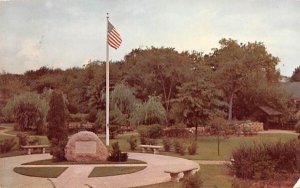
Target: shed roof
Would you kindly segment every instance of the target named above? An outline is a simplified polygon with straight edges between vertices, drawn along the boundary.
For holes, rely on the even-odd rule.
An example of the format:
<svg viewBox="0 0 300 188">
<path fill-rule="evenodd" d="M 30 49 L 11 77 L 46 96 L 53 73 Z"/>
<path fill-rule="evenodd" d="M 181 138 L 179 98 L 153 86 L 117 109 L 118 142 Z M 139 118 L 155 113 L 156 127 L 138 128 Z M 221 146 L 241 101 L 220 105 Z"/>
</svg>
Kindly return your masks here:
<svg viewBox="0 0 300 188">
<path fill-rule="evenodd" d="M 265 113 L 270 116 L 278 116 L 282 115 L 282 113 L 278 111 L 277 111 L 274 109 L 270 107 L 266 106 L 260 106 L 259 108 Z"/>
</svg>

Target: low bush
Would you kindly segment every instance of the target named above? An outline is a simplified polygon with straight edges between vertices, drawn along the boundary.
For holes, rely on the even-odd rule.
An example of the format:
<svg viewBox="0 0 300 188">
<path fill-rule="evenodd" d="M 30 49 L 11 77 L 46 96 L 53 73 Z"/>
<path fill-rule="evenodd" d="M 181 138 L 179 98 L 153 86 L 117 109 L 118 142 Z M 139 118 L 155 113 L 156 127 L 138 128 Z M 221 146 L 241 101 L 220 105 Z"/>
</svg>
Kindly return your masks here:
<svg viewBox="0 0 300 188">
<path fill-rule="evenodd" d="M 172 126 L 165 129 L 164 128 L 163 134 L 164 136 L 169 137 L 177 137 L 175 138 L 184 137 L 189 137 L 191 134 L 191 132 L 185 128 L 187 127 L 181 124 L 180 125 Z"/>
<path fill-rule="evenodd" d="M 141 144 L 150 145 L 156 145 L 157 144 L 157 140 L 156 139 L 152 139 L 143 137 L 140 137 L 140 140 Z"/>
<path fill-rule="evenodd" d="M 118 162 L 122 162 L 127 161 L 128 157 L 128 154 L 126 153 L 120 151 L 122 150 L 120 150 L 118 142 L 116 142 L 112 144 L 112 151 L 107 160 L 110 161 Z"/>
<path fill-rule="evenodd" d="M 200 173 L 201 172 L 196 172 L 196 173 L 183 179 L 182 183 L 182 187 L 185 188 L 201 188 L 203 183 Z"/>
<path fill-rule="evenodd" d="M 31 137 L 28 141 L 29 145 L 39 145 L 41 143 L 39 138 L 37 137 Z"/>
<path fill-rule="evenodd" d="M 138 132 L 142 138 L 143 137 L 155 139 L 160 138 L 162 136 L 163 132 L 162 126 L 157 124 L 153 124 L 155 125 L 141 126 L 138 127 Z"/>
<path fill-rule="evenodd" d="M 196 142 L 192 142 L 188 147 L 188 153 L 191 155 L 195 155 L 197 151 L 197 143 Z"/>
<path fill-rule="evenodd" d="M 12 149 L 16 144 L 15 140 L 13 139 L 15 138 L 10 138 L 12 139 L 8 139 L 0 140 L 0 153 L 6 153 L 12 150 Z"/>
<path fill-rule="evenodd" d="M 184 144 L 177 140 L 175 140 L 174 143 L 175 152 L 181 155 L 184 155 L 185 154 L 186 146 L 185 148 Z"/>
<path fill-rule="evenodd" d="M 119 132 L 118 127 L 119 126 L 114 125 L 110 125 L 109 128 L 109 135 L 110 139 L 115 139 L 117 136 Z"/>
<path fill-rule="evenodd" d="M 75 114 L 69 114 L 68 121 L 71 122 L 82 122 L 87 120 L 89 116 L 89 114 L 77 113 Z"/>
<path fill-rule="evenodd" d="M 259 144 L 255 144 L 248 146 L 241 146 L 232 152 L 232 156 L 234 161 L 231 168 L 235 174 L 238 178 L 249 179 L 267 179 L 272 177 L 276 173 L 286 172 L 291 173 L 295 173 L 300 171 L 299 163 L 300 161 L 298 154 L 300 146 L 300 141 L 294 140 L 284 143 L 279 142 L 277 143 Z"/>
<path fill-rule="evenodd" d="M 23 133 L 18 133 L 17 135 L 19 142 L 19 147 L 20 149 L 22 145 L 23 146 L 28 145 L 29 141 L 28 138 L 29 140 L 29 136 L 27 134 Z"/>
<path fill-rule="evenodd" d="M 147 131 L 147 136 L 150 138 L 156 139 L 161 137 L 163 132 L 162 126 L 157 124 L 153 124 L 155 125 L 149 125 Z"/>
<path fill-rule="evenodd" d="M 163 144 L 164 150 L 165 152 L 169 152 L 171 148 L 172 142 L 168 139 L 163 139 Z"/>
<path fill-rule="evenodd" d="M 133 151 L 134 151 L 137 146 L 137 138 L 136 137 L 132 135 L 133 136 L 129 136 L 131 137 L 127 140 L 130 146 L 130 150 Z"/>
</svg>

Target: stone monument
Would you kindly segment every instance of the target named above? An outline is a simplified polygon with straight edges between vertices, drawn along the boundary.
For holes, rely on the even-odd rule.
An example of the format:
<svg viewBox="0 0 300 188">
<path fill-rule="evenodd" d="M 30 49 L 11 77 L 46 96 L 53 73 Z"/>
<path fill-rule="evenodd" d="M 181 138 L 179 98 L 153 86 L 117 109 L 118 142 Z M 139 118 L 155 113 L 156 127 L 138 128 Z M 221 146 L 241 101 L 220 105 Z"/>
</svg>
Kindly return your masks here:
<svg viewBox="0 0 300 188">
<path fill-rule="evenodd" d="M 65 148 L 65 156 L 68 161 L 79 161 L 77 162 L 84 161 L 104 161 L 108 158 L 109 153 L 106 147 L 98 137 L 95 133 L 87 131 L 80 131 L 70 137 L 67 144 Z"/>
</svg>

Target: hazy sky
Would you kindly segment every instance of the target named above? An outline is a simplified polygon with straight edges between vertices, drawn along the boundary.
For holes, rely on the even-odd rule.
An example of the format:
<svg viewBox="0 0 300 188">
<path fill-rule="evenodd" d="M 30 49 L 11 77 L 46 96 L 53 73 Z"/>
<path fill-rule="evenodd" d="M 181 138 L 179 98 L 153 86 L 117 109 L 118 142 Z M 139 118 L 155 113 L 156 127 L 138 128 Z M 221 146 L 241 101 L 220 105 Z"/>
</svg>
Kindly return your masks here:
<svg viewBox="0 0 300 188">
<path fill-rule="evenodd" d="M 191 0 L 106 0 L 29 0 L 7 1 L 0 0 L 0 70 L 13 73 L 22 73 L 27 70 L 34 69 L 44 66 L 63 69 L 75 66 L 80 67 L 89 60 L 105 60 L 106 48 L 106 13 L 110 12 L 110 20 L 122 37 L 123 43 L 118 50 L 110 49 L 110 60 L 120 60 L 134 48 L 151 46 L 160 47 L 174 47 L 177 51 L 188 50 L 195 50 L 209 53 L 212 48 L 219 47 L 218 42 L 221 38 L 232 38 L 244 43 L 258 41 L 263 42 L 270 53 L 280 58 L 281 62 L 278 67 L 283 75 L 291 76 L 294 69 L 300 65 L 300 0 Z"/>
</svg>

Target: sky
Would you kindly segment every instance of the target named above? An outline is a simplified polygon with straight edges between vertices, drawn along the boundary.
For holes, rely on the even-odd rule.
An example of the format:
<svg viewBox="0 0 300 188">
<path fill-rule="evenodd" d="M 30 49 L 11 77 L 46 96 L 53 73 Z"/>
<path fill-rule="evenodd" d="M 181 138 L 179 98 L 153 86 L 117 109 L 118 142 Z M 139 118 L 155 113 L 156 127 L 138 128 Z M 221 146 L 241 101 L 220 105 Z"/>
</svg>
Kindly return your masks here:
<svg viewBox="0 0 300 188">
<path fill-rule="evenodd" d="M 299 57 L 300 51 L 300 0 L 188 0 L 130 0 L 126 1 L 120 0 L 44 0 L 0 0 L 0 71 L 12 73 L 23 73 L 28 70 L 34 70 L 44 66 L 64 69 L 72 67 L 81 67 L 90 60 L 97 60 L 104 61 L 106 57 L 106 13 L 109 12 L 109 19 L 121 36 L 123 41 L 120 48 L 116 50 L 110 48 L 109 57 L 112 61 L 121 60 L 133 49 L 151 47 L 172 47 L 179 51 L 194 50 L 207 54 L 214 48 L 219 48 L 218 41 L 223 38 L 231 38 L 241 43 L 253 42 L 257 41 L 265 44 L 268 52 L 280 59 L 278 67 L 282 75 L 291 76 L 296 67 L 300 65 Z"/>
</svg>

